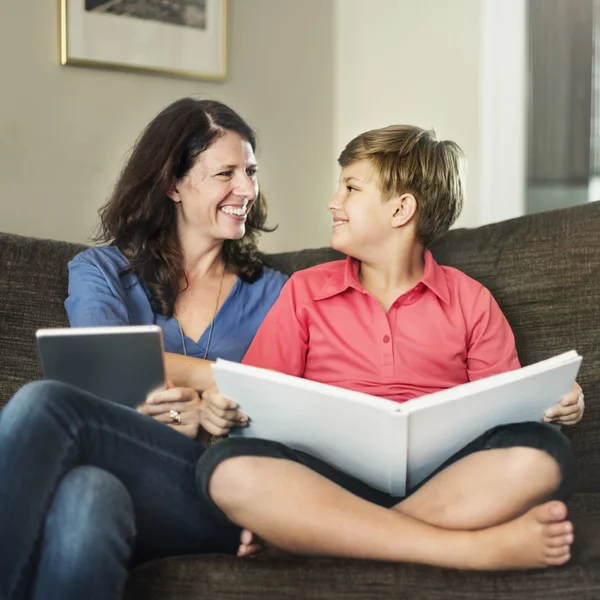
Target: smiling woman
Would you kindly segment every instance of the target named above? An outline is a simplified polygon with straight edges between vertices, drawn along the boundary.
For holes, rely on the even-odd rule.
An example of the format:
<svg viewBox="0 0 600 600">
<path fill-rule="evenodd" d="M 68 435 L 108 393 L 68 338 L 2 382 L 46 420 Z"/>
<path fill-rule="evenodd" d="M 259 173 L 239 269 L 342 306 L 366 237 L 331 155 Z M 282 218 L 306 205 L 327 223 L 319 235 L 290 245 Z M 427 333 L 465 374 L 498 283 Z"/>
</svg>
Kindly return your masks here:
<svg viewBox="0 0 600 600">
<path fill-rule="evenodd" d="M 158 324 L 163 332 L 168 389 L 155 392 L 136 411 L 53 381 L 38 382 L 22 388 L 3 410 L 0 425 L 0 528 L 4 542 L 0 548 L 0 598 L 47 598 L 47 589 L 62 600 L 122 597 L 128 567 L 157 557 L 198 552 L 236 552 L 240 541 L 240 529 L 214 519 L 199 507 L 194 482 L 195 463 L 204 452 L 205 433 L 199 428 L 203 409 L 199 394 L 212 384 L 211 359 L 241 360 L 287 277 L 262 265 L 256 244 L 257 235 L 266 229 L 266 205 L 258 187 L 254 132 L 238 114 L 219 102 L 184 98 L 167 107 L 148 125 L 137 142 L 108 202 L 101 211 L 101 225 L 97 240 L 106 244 L 83 251 L 69 265 L 69 295 L 65 305 L 72 326 Z"/>
</svg>

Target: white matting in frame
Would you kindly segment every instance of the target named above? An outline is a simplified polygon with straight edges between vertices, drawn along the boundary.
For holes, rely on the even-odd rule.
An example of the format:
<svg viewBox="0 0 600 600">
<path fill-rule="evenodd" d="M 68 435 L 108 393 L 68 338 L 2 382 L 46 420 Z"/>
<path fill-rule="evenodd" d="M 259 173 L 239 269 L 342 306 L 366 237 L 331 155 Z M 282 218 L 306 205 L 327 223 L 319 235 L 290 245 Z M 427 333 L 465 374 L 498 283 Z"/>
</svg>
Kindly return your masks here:
<svg viewBox="0 0 600 600">
<path fill-rule="evenodd" d="M 227 0 L 174 0 L 165 10 L 165 3 L 158 0 L 61 0 L 61 63 L 152 72 L 192 78 L 220 80 L 226 78 L 226 36 Z"/>
</svg>

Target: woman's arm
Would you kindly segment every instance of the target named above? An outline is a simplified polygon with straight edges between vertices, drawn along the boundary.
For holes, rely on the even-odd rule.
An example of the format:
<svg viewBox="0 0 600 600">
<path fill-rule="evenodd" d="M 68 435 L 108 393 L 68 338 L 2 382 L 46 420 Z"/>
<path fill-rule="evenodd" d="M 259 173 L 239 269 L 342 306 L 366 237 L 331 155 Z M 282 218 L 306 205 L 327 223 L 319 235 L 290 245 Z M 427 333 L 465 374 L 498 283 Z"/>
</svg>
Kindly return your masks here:
<svg viewBox="0 0 600 600">
<path fill-rule="evenodd" d="M 68 296 L 64 304 L 71 327 L 116 326 L 131 325 L 129 313 L 123 298 L 119 296 L 122 286 L 120 281 L 109 282 L 106 274 L 83 254 L 74 258 L 68 265 Z M 114 278 L 119 278 L 117 273 Z"/>
<path fill-rule="evenodd" d="M 194 389 L 201 393 L 211 387 L 214 383 L 211 366 L 213 361 L 166 352 L 164 356 L 166 376 L 176 387 L 189 387 Z"/>
</svg>

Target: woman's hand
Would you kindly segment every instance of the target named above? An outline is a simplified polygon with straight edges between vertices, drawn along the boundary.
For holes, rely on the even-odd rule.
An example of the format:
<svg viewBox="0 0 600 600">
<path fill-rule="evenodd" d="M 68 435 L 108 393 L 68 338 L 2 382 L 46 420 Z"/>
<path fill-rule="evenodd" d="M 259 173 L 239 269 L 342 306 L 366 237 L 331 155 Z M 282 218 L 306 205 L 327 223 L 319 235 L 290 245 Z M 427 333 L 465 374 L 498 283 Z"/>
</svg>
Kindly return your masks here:
<svg viewBox="0 0 600 600">
<path fill-rule="evenodd" d="M 192 388 L 176 387 L 169 381 L 166 389 L 159 390 L 150 394 L 144 403 L 136 408 L 140 413 L 148 415 L 169 426 L 190 438 L 196 438 L 199 430 L 201 418 L 201 402 L 198 392 Z"/>
<path fill-rule="evenodd" d="M 561 401 L 554 407 L 546 411 L 544 421 L 550 423 L 556 423 L 562 425 L 573 425 L 579 422 L 583 415 L 585 406 L 584 405 L 582 388 L 575 382 L 570 393 L 561 399 Z"/>
<path fill-rule="evenodd" d="M 201 423 L 202 428 L 213 435 L 220 436 L 227 435 L 232 428 L 246 426 L 248 419 L 246 415 L 238 410 L 236 403 L 223 397 L 219 392 L 217 386 L 214 385 L 202 394 Z"/>
</svg>

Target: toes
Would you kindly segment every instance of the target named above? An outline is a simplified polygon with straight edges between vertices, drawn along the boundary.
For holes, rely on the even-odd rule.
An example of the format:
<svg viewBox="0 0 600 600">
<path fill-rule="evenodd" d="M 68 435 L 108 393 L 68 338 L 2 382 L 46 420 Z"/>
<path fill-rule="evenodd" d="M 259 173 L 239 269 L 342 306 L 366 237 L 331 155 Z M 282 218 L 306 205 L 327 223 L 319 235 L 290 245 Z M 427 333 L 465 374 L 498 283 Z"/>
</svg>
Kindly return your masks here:
<svg viewBox="0 0 600 600">
<path fill-rule="evenodd" d="M 547 539 L 545 543 L 547 547 L 551 548 L 555 548 L 563 546 L 569 546 L 573 544 L 574 538 L 573 534 L 567 534 L 563 535 L 557 536 Z"/>
<path fill-rule="evenodd" d="M 532 511 L 535 517 L 540 523 L 550 523 L 565 520 L 567 516 L 567 507 L 563 502 L 557 501 L 551 501 L 537 507 Z"/>
<path fill-rule="evenodd" d="M 261 553 L 264 549 L 263 545 L 255 544 L 250 545 L 241 545 L 238 549 L 237 556 L 241 558 L 247 557 L 254 556 Z"/>
<path fill-rule="evenodd" d="M 242 544 L 245 545 L 249 545 L 252 543 L 254 535 L 251 531 L 247 529 L 243 529 L 240 538 Z"/>
<path fill-rule="evenodd" d="M 549 558 L 559 558 L 567 556 L 570 554 L 570 545 L 562 545 L 564 546 L 546 548 L 545 552 L 545 556 Z"/>
<path fill-rule="evenodd" d="M 548 538 L 556 537 L 566 535 L 573 535 L 573 525 L 569 522 L 563 522 L 554 524 L 546 525 L 543 532 L 544 536 Z"/>
<path fill-rule="evenodd" d="M 571 558 L 570 554 L 564 554 L 564 555 L 557 557 L 548 557 L 545 561 L 548 566 L 559 566 L 564 564 L 568 562 Z"/>
<path fill-rule="evenodd" d="M 259 554 L 264 551 L 264 546 L 263 546 L 259 544 L 255 544 L 248 547 L 247 557 L 248 556 L 254 556 Z"/>
</svg>

